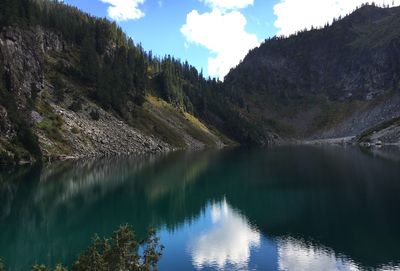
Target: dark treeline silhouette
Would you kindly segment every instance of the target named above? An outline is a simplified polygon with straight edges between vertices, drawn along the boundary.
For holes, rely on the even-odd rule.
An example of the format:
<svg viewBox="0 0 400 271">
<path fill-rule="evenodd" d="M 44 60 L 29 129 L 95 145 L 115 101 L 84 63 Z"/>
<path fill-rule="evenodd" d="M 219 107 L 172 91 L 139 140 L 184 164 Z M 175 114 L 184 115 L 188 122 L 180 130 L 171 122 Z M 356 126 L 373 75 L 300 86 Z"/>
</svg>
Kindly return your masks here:
<svg viewBox="0 0 400 271">
<path fill-rule="evenodd" d="M 245 103 L 236 92 L 216 79 L 206 78 L 192 66 L 188 62 L 184 62 L 169 55 L 162 57 L 154 57 L 151 51 L 147 52 L 139 44 L 128 38 L 117 24 L 104 18 L 97 18 L 56 0 L 2 0 L 0 4 L 0 27 L 16 26 L 23 29 L 30 29 L 39 26 L 46 30 L 50 30 L 62 37 L 65 42 L 77 52 L 79 61 L 66 67 L 61 64 L 57 68 L 57 73 L 72 79 L 91 91 L 77 94 L 86 95 L 107 110 L 111 110 L 117 113 L 124 119 L 128 120 L 130 115 L 129 105 L 141 106 L 145 101 L 146 94 L 150 94 L 162 98 L 177 108 L 192 114 L 236 140 L 244 144 L 258 142 L 267 133 L 256 124 L 248 120 L 241 110 L 237 110 L 237 105 L 241 106 Z M 22 144 L 28 151 L 33 149 L 27 145 L 38 146 L 35 138 L 28 129 L 22 129 L 25 133 L 20 137 L 27 142 Z M 0 82 L 0 88 L 5 89 L 6 94 L 11 92 L 4 77 Z M 72 109 L 80 107 L 79 99 L 73 104 Z M 57 94 L 57 99 L 63 100 L 63 91 Z M 62 83 L 61 80 L 54 80 L 53 84 Z M 26 124 L 20 127 L 28 127 Z"/>
<path fill-rule="evenodd" d="M 370 6 L 375 7 L 386 8 L 390 8 L 390 4 L 384 5 L 379 5 L 374 2 L 368 3 L 370 2 L 366 2 L 359 5 L 361 6 L 356 6 L 354 10 L 351 12 L 345 15 L 344 17 L 340 15 L 340 16 L 333 18 L 332 22 L 331 23 L 327 22 L 322 26 L 315 26 L 313 25 L 309 28 L 305 28 L 287 36 L 283 35 L 275 36 L 265 39 L 263 43 L 262 44 L 272 41 L 287 39 L 293 37 L 300 35 L 301 35 L 306 32 L 317 30 L 322 30 L 327 28 L 340 21 L 354 12 L 364 7 Z M 392 6 L 394 6 L 394 2 L 393 1 Z"/>
</svg>

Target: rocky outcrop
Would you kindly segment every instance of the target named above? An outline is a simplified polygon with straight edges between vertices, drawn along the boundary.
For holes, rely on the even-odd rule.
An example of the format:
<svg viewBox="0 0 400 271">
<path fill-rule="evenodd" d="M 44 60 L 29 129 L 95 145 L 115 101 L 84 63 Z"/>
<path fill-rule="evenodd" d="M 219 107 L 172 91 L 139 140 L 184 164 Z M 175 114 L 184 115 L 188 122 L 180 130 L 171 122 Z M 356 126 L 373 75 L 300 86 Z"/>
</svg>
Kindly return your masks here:
<svg viewBox="0 0 400 271">
<path fill-rule="evenodd" d="M 252 91 L 263 92 L 280 95 L 289 98 L 303 97 L 308 94 L 322 94 L 333 100 L 342 100 L 359 99 L 370 100 L 391 90 L 400 89 L 400 32 L 398 28 L 400 24 L 400 8 L 380 8 L 373 6 L 365 6 L 343 19 L 326 28 L 301 33 L 285 39 L 278 38 L 267 41 L 258 48 L 249 53 L 241 64 L 226 77 L 227 84 L 243 83 Z M 378 35 L 383 29 L 386 33 Z"/>
<path fill-rule="evenodd" d="M 372 127 L 378 126 L 380 124 L 391 120 L 400 116 L 400 92 L 390 96 L 379 102 L 376 102 L 363 108 L 356 110 L 352 113 L 347 116 L 338 124 L 332 127 L 323 130 L 317 133 L 312 137 L 317 138 L 332 138 L 348 136 L 357 136 L 361 134 Z M 398 139 L 400 142 L 400 137 Z"/>
<path fill-rule="evenodd" d="M 45 86 L 44 69 L 45 56 L 47 52 L 62 52 L 67 46 L 61 37 L 50 31 L 46 31 L 39 27 L 24 29 L 17 27 L 4 27 L 0 33 L 0 61 L 6 75 L 9 86 L 8 87 L 18 99 L 18 105 L 21 109 L 26 107 L 28 99 L 32 97 L 33 91 L 39 91 L 43 90 Z"/>
<path fill-rule="evenodd" d="M 368 5 L 327 27 L 300 33 L 287 38 L 274 38 L 266 41 L 258 48 L 252 50 L 238 66 L 227 75 L 225 82 L 227 91 L 238 100 L 239 107 L 246 109 L 252 119 L 265 118 L 261 125 L 268 125 L 270 120 L 289 128 L 286 132 L 278 131 L 285 138 L 310 139 L 356 136 L 378 124 L 400 116 L 400 7 L 384 8 Z"/>
<path fill-rule="evenodd" d="M 117 118 L 112 114 L 96 106 L 95 104 L 88 102 L 87 109 L 80 112 L 74 112 L 55 104 L 52 105 L 57 115 L 61 116 L 64 123 L 62 129 L 63 138 L 67 143 L 69 150 L 66 154 L 59 154 L 50 152 L 49 150 L 54 150 L 54 142 L 47 137 L 39 128 L 37 131 L 41 145 L 45 152 L 44 154 L 50 159 L 55 158 L 76 158 L 117 155 L 124 155 L 167 152 L 176 149 L 164 142 L 152 136 L 145 135 Z M 95 109 L 99 115 L 99 119 L 94 121 L 91 117 L 90 112 Z"/>
<path fill-rule="evenodd" d="M 17 108 L 13 109 L 4 105 L 8 99 L 0 101 L 0 151 L 15 158 L 13 151 L 20 147 L 11 148 L 18 129 L 15 119 L 10 118 L 10 110 L 24 120 L 38 138 L 39 144 L 44 160 L 49 161 L 63 159 L 102 156 L 168 152 L 180 148 L 202 148 L 207 147 L 209 142 L 201 142 L 191 136 L 191 131 L 187 129 L 182 129 L 179 123 L 164 126 L 188 140 L 184 145 L 176 146 L 167 143 L 157 135 L 142 131 L 141 128 L 130 124 L 113 111 L 107 111 L 83 94 L 90 87 L 81 85 L 72 78 L 53 72 L 60 63 L 65 67 L 73 67 L 77 65 L 73 56 L 80 50 L 68 43 L 57 33 L 38 27 L 31 28 L 5 27 L 0 32 L 0 62 L 6 82 L 5 93 L 14 100 Z M 51 80 L 55 76 L 59 76 L 66 86 L 66 90 L 61 102 L 56 96 L 58 89 Z M 224 145 L 217 135 L 205 129 L 204 133 L 213 138 L 218 146 Z M 179 114 L 184 119 L 184 112 L 180 113 L 171 106 L 171 110 L 163 113 Z M 169 116 L 157 115 L 161 122 L 167 122 Z M 71 107 L 72 103 L 79 103 L 76 109 Z M 196 145 L 189 143 L 196 141 Z"/>
<path fill-rule="evenodd" d="M 50 31 L 46 31 L 39 27 L 27 29 L 22 29 L 18 27 L 9 27 L 2 29 L 0 35 L 0 61 L 4 69 L 9 90 L 16 99 L 18 110 L 21 114 L 28 112 L 23 117 L 34 127 L 42 122 L 46 116 L 41 116 L 31 104 L 33 94 L 42 102 L 51 104 L 56 115 L 61 116 L 64 123 L 60 130 L 65 146 L 64 153 L 59 153 L 59 148 L 54 148 L 55 142 L 39 129 L 35 128 L 35 132 L 39 138 L 40 146 L 46 159 L 52 159 L 119 154 L 135 154 L 149 152 L 160 152 L 172 150 L 171 146 L 153 137 L 144 135 L 117 118 L 111 113 L 105 111 L 93 104 L 92 108 L 100 111 L 101 117 L 97 122 L 91 119 L 88 112 L 79 114 L 52 103 L 51 99 L 42 94 L 54 91 L 50 82 L 46 81 L 45 70 L 45 58 L 48 53 L 62 53 L 69 48 L 60 36 Z M 15 134 L 6 108 L 2 106 L 0 112 L 2 127 L 2 137 L 11 139 Z M 75 128 L 75 133 L 71 132 Z"/>
<path fill-rule="evenodd" d="M 29 107 L 32 96 L 44 89 L 45 85 L 44 72 L 44 61 L 46 52 L 52 51 L 56 52 L 60 52 L 67 46 L 60 37 L 52 32 L 46 31 L 39 27 L 28 29 L 22 29 L 18 27 L 4 27 L 0 32 L 0 62 L 3 78 L 6 83 L 5 87 L 16 100 L 17 108 L 19 112 L 30 111 Z M 11 133 L 11 127 L 6 110 L 3 105 L 0 105 L 0 121 L 7 124 L 2 126 L 8 126 L 9 130 L 2 130 L 2 135 Z"/>
</svg>

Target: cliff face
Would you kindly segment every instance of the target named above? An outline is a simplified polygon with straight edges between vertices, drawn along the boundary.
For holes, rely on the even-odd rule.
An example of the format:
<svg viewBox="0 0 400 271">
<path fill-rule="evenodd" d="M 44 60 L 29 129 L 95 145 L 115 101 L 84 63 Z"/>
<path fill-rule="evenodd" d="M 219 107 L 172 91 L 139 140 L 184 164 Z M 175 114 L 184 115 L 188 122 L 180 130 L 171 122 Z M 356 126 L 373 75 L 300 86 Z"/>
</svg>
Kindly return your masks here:
<svg viewBox="0 0 400 271">
<path fill-rule="evenodd" d="M 286 39 L 268 41 L 248 55 L 240 66 L 227 77 L 227 82 L 234 82 L 245 74 L 251 89 L 264 87 L 267 92 L 285 94 L 290 97 L 312 94 L 324 94 L 333 100 L 343 100 L 355 98 L 364 99 L 371 99 L 387 91 L 400 88 L 400 30 L 393 27 L 400 26 L 400 9 L 383 9 L 367 5 L 340 21 L 336 22 L 331 26 L 321 30 L 314 30 L 302 33 Z"/>
<path fill-rule="evenodd" d="M 133 117 L 124 120 L 115 112 L 104 109 L 86 95 L 91 90 L 91 86 L 82 84 L 73 78 L 60 73 L 59 70 L 71 68 L 78 65 L 80 48 L 68 43 L 57 33 L 38 27 L 31 28 L 5 27 L 0 32 L 0 65 L 4 84 L 1 88 L 0 115 L 0 146 L 2 163 L 9 163 L 21 161 L 31 162 L 40 158 L 40 154 L 47 160 L 118 154 L 134 154 L 164 152 L 176 149 L 195 148 L 203 148 L 207 146 L 223 146 L 228 140 L 213 131 L 190 114 L 184 113 L 167 104 L 155 103 L 156 99 L 148 96 L 142 107 L 132 103 L 128 104 Z M 177 116 L 173 121 L 168 120 L 173 113 Z"/>
<path fill-rule="evenodd" d="M 53 2 L 43 2 L 49 4 L 49 11 L 53 10 L 52 19 L 47 21 L 40 16 L 33 20 L 22 16 L 0 28 L 0 163 L 30 162 L 44 158 L 48 160 L 73 157 L 161 152 L 177 149 L 219 147 L 234 143 L 218 131 L 223 131 L 242 143 L 265 145 L 285 140 L 301 140 L 349 137 L 370 141 L 384 140 L 399 144 L 400 90 L 400 8 L 381 8 L 366 6 L 322 29 L 303 32 L 288 38 L 273 38 L 251 51 L 241 63 L 227 75 L 224 83 L 205 79 L 187 63 L 182 63 L 170 57 L 155 59 L 131 41 L 112 23 L 86 15 L 76 9 Z M 39 14 L 44 11 L 37 7 Z"/>
<path fill-rule="evenodd" d="M 258 48 L 251 51 L 241 64 L 226 77 L 225 83 L 228 90 L 241 97 L 250 109 L 249 118 L 257 114 L 289 127 L 290 132 L 285 136 L 297 138 L 309 138 L 354 136 L 371 127 L 400 115 L 399 101 L 400 79 L 400 8 L 380 8 L 372 6 L 364 6 L 350 15 L 326 28 L 301 33 L 285 39 L 278 38 L 267 41 Z"/>
<path fill-rule="evenodd" d="M 22 31 L 11 28 L 2 28 L 0 35 L 0 79 L 2 79 L 0 85 L 1 101 L 0 105 L 1 139 L 0 143 L 3 163 L 7 163 L 15 157 L 16 160 L 32 160 L 33 153 L 29 153 L 28 146 L 24 147 L 21 141 L 21 131 L 29 131 L 28 136 L 32 136 L 30 128 L 32 124 L 30 119 L 31 101 L 34 93 L 44 87 L 44 80 L 43 71 L 45 50 L 44 45 L 46 43 L 50 46 L 55 44 L 48 44 L 49 41 L 43 32 L 38 29 L 35 31 Z M 35 33 L 39 34 L 36 37 Z"/>
</svg>

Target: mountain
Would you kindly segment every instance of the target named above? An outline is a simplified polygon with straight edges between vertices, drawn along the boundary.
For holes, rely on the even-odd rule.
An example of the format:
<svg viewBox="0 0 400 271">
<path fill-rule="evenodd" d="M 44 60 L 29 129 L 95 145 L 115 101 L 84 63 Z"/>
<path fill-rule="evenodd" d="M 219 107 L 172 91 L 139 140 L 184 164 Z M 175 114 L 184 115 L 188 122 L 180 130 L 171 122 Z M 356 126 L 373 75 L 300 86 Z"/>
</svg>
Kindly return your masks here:
<svg viewBox="0 0 400 271">
<path fill-rule="evenodd" d="M 323 28 L 302 32 L 287 38 L 274 38 L 267 40 L 258 48 L 251 51 L 239 65 L 228 74 L 225 80 L 225 89 L 232 98 L 234 106 L 253 122 L 257 119 L 261 126 L 273 128 L 283 137 L 297 139 L 315 139 L 357 136 L 384 123 L 383 127 L 391 126 L 400 115 L 400 7 L 382 8 L 372 5 L 365 5 L 342 19 L 336 20 L 330 25 Z M 383 140 L 393 143 L 399 142 L 399 129 L 392 126 L 392 135 Z"/>
<path fill-rule="evenodd" d="M 126 37 L 120 28 L 114 23 L 88 15 L 75 8 L 55 1 L 39 0 L 6 0 L 1 2 L 0 19 L 0 163 L 5 164 L 101 155 L 151 153 L 190 148 L 197 149 L 237 144 L 221 133 L 211 124 L 199 119 L 204 98 L 221 84 L 213 80 L 206 80 L 194 67 L 168 56 L 157 58 Z"/>
<path fill-rule="evenodd" d="M 197 149 L 239 144 L 262 145 L 310 140 L 349 137 L 362 142 L 398 143 L 400 139 L 400 8 L 383 8 L 367 5 L 323 28 L 301 32 L 289 37 L 273 37 L 249 52 L 243 61 L 226 76 L 224 82 L 205 78 L 194 67 L 171 56 L 155 57 L 126 35 L 116 24 L 105 19 L 97 18 L 57 1 L 39 0 L 2 0 L 0 4 L 0 164 L 8 164 L 103 155 L 153 153 L 182 149 Z"/>
</svg>

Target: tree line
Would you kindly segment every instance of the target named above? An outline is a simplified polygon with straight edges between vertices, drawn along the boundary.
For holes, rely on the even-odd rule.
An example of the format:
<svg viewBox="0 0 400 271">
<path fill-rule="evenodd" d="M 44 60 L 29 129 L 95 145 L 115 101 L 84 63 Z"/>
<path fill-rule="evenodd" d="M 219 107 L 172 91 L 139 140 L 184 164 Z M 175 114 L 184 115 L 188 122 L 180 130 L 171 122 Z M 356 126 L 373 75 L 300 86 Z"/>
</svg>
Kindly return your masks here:
<svg viewBox="0 0 400 271">
<path fill-rule="evenodd" d="M 128 38 L 117 24 L 105 18 L 97 18 L 56 0 L 1 0 L 0 5 L 0 26 L 6 26 L 33 27 L 38 25 L 61 35 L 66 42 L 79 49 L 79 64 L 75 67 L 62 70 L 66 77 L 74 77 L 94 90 L 88 95 L 107 110 L 111 109 L 119 114 L 123 119 L 128 109 L 128 102 L 141 106 L 145 100 L 147 93 L 160 97 L 178 108 L 191 113 L 204 121 L 213 125 L 235 139 L 242 142 L 246 141 L 249 137 L 243 129 L 239 129 L 250 125 L 243 117 L 234 110 L 230 103 L 238 103 L 238 97 L 233 93 L 219 80 L 204 77 L 202 73 L 188 63 L 175 58 L 169 55 L 162 57 L 155 57 L 151 52 L 146 52 L 141 45 Z"/>
</svg>

